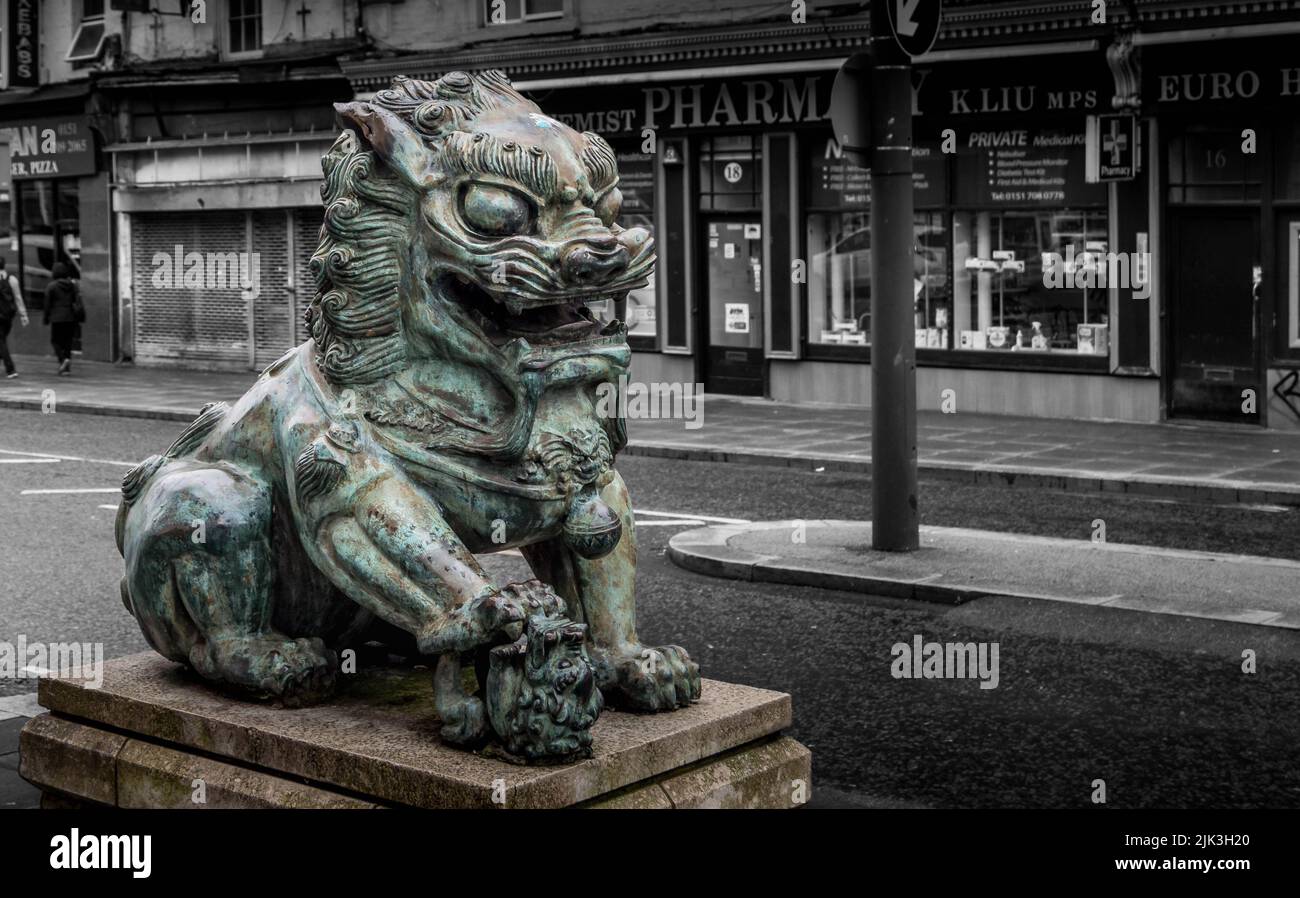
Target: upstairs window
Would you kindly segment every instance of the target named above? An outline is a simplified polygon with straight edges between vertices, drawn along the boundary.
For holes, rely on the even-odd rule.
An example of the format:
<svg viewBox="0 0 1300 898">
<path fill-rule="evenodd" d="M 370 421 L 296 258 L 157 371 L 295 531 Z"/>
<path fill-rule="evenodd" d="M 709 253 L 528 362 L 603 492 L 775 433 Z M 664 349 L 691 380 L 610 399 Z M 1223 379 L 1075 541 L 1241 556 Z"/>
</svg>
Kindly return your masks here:
<svg viewBox="0 0 1300 898">
<path fill-rule="evenodd" d="M 106 37 L 106 30 L 104 18 L 104 0 L 81 0 L 79 23 L 65 60 L 69 62 L 84 62 L 97 60 L 102 53 Z"/>
<path fill-rule="evenodd" d="M 485 21 L 489 25 L 501 25 L 560 18 L 564 15 L 564 0 L 483 0 Z"/>
<path fill-rule="evenodd" d="M 229 53 L 245 53 L 260 50 L 263 45 L 262 18 L 262 0 L 229 0 Z"/>
</svg>

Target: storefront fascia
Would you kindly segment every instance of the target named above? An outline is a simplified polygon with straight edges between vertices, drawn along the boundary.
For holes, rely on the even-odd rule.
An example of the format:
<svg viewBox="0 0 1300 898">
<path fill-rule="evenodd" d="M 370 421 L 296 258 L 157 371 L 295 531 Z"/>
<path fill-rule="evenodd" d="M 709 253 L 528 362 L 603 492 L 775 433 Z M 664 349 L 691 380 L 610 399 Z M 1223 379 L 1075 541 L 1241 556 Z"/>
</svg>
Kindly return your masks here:
<svg viewBox="0 0 1300 898">
<path fill-rule="evenodd" d="M 634 376 L 639 381 L 702 381 L 708 389 L 720 351 L 736 357 L 736 378 L 714 378 L 715 384 L 744 384 L 746 351 L 761 358 L 761 393 L 776 399 L 865 405 L 870 395 L 870 350 L 861 326 L 815 326 L 817 248 L 809 245 L 812 216 L 866 214 L 864 181 L 839 166 L 826 113 L 835 66 L 818 59 L 801 71 L 676 82 L 648 79 L 643 84 L 529 91 L 548 113 L 580 130 L 597 130 L 653 176 L 653 216 L 660 259 L 653 328 L 633 328 Z M 1044 351 L 1031 350 L 1028 322 L 1022 329 L 1023 352 L 955 349 L 957 332 L 951 306 L 946 327 L 953 346 L 918 349 L 918 396 L 937 409 L 944 390 L 953 389 L 961 411 L 1153 421 L 1160 418 L 1157 345 L 1152 324 L 1158 320 L 1158 286 L 1152 276 L 1150 299 L 1133 299 L 1132 291 L 1109 285 L 1088 295 L 1089 310 L 1057 312 L 1072 338 Z M 953 275 L 951 228 L 954 215 L 1054 209 L 1051 200 L 1016 203 L 994 195 L 990 184 L 972 182 L 972 155 L 991 151 L 969 141 L 997 143 L 997 133 L 1049 131 L 1083 135 L 1086 115 L 1109 112 L 1114 82 L 1100 50 L 1073 57 L 1056 78 L 1024 83 L 1018 62 L 918 65 L 914 73 L 918 176 L 936 182 L 917 189 L 916 208 L 943 224 L 945 246 L 926 251 Z M 748 215 L 762 229 L 761 250 L 751 243 L 750 267 L 761 268 L 761 313 L 749 312 L 753 331 L 718 347 L 718 311 L 709 312 L 709 291 L 728 281 L 724 260 L 712 271 L 710 224 Z M 1070 190 L 1086 192 L 1104 232 L 1096 242 L 1111 248 L 1151 243 L 1146 175 L 1122 184 L 1082 184 L 1082 146 L 1052 173 L 1066 176 Z M 700 159 L 703 152 L 723 171 L 725 153 L 718 149 L 744 135 L 752 136 L 752 147 L 738 150 L 759 158 L 759 183 L 748 190 L 742 163 L 737 201 Z M 1104 352 L 1077 353 L 1077 325 L 1106 321 Z M 1030 163 L 1013 155 L 999 163 L 1009 176 Z M 943 131 L 953 130 L 958 153 L 941 154 Z M 935 322 L 931 316 L 917 338 L 931 340 Z M 968 329 L 987 329 L 973 310 Z M 727 248 L 727 230 L 719 230 L 716 247 Z M 931 271 L 920 280 L 939 284 L 941 273 Z M 846 342 L 831 344 L 821 340 L 838 332 Z M 977 312 L 989 314 L 987 288 Z M 1065 216 L 1074 196 L 1056 204 Z M 656 154 L 642 153 L 649 145 L 652 128 Z"/>
</svg>

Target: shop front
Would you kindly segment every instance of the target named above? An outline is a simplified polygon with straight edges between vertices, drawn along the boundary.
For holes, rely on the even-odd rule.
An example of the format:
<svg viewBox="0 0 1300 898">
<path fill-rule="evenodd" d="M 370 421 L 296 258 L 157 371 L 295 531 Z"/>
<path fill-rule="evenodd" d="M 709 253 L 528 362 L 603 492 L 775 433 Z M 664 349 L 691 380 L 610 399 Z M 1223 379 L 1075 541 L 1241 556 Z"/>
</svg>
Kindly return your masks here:
<svg viewBox="0 0 1300 898">
<path fill-rule="evenodd" d="M 1128 248 L 1148 242 L 1145 175 L 1119 186 L 1091 182 L 1085 177 L 1087 117 L 1109 111 L 1114 82 L 1103 53 L 1080 54 L 1054 78 L 1025 79 L 1017 62 L 918 65 L 914 71 L 914 249 L 912 267 L 919 393 L 922 407 L 938 408 L 945 390 L 953 390 L 959 410 L 1047 416 L 1159 420 L 1159 385 L 1152 359 L 1150 258 Z M 710 392 L 865 405 L 870 395 L 872 253 L 869 176 L 843 158 L 826 116 L 836 65 L 823 60 L 802 71 L 752 77 L 531 92 L 543 109 L 574 127 L 602 132 L 619 153 L 625 184 L 632 174 L 635 215 L 654 224 L 660 260 L 658 282 L 630 310 L 636 379 L 701 381 Z"/>
<path fill-rule="evenodd" d="M 48 329 L 41 325 L 45 292 L 56 264 L 63 263 L 78 282 L 87 315 L 73 348 L 90 359 L 111 360 L 114 356 L 114 314 L 111 285 L 111 246 L 107 208 L 107 177 L 100 169 L 96 138 L 88 116 L 73 113 L 60 116 L 16 117 L 0 122 L 7 145 L 9 182 L 1 194 L 6 270 L 18 278 L 32 323 L 28 328 L 15 327 L 10 336 L 10 350 L 17 354 L 50 355 Z"/>
<path fill-rule="evenodd" d="M 789 278 L 772 278 L 770 271 L 789 271 L 797 252 L 796 213 L 800 186 L 797 177 L 798 132 L 823 124 L 831 80 L 824 69 L 784 76 L 685 83 L 649 83 L 643 86 L 528 92 L 549 114 L 579 130 L 595 130 L 610 141 L 618 156 L 624 201 L 621 223 L 650 227 L 655 234 L 660 258 L 656 283 L 632 295 L 627 315 L 638 379 L 700 382 L 713 392 L 764 396 L 768 391 L 768 363 L 773 353 L 797 356 L 796 305 L 799 285 Z"/>
<path fill-rule="evenodd" d="M 105 73 L 96 86 L 121 123 L 120 138 L 104 148 L 112 170 L 111 198 L 121 353 L 137 364 L 227 370 L 261 370 L 307 337 L 303 314 L 316 292 L 309 266 L 323 220 L 321 159 L 338 135 L 332 103 L 350 97 L 348 83 L 338 76 L 334 58 L 308 48 L 293 54 L 235 64 L 205 63 L 178 76 L 161 63 L 157 69 Z"/>
<path fill-rule="evenodd" d="M 260 370 L 307 337 L 303 315 L 315 291 L 307 263 L 317 244 L 323 215 L 319 202 L 319 160 L 333 138 L 329 132 L 303 135 L 226 136 L 114 145 L 116 175 L 113 204 L 116 219 L 124 350 L 139 364 Z"/>
<path fill-rule="evenodd" d="M 1169 299 L 1163 337 L 1167 356 L 1164 372 L 1166 410 L 1169 417 L 1258 423 L 1281 429 L 1300 429 L 1300 189 L 1300 64 L 1294 54 L 1294 39 L 1240 39 L 1206 44 L 1174 44 L 1143 47 L 1144 110 L 1155 117 L 1159 130 L 1160 197 L 1166 247 L 1164 271 Z"/>
</svg>

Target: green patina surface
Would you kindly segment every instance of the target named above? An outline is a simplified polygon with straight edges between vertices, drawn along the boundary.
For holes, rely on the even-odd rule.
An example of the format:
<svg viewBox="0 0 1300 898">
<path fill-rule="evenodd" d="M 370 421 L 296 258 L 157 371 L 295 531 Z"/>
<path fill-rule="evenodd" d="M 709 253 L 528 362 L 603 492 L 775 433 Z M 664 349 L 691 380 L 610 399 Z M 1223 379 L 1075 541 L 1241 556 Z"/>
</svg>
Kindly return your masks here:
<svg viewBox="0 0 1300 898">
<path fill-rule="evenodd" d="M 617 225 L 621 198 L 615 154 L 599 135 L 572 131 L 516 92 L 501 73 L 451 73 L 433 83 L 401 78 L 369 101 L 336 105 L 343 131 L 323 160 L 325 221 L 310 263 L 317 289 L 307 316 L 312 338 L 268 368 L 240 401 L 209 405 L 165 453 L 148 458 L 125 477 L 116 538 L 126 564 L 121 596 L 152 647 L 212 681 L 291 705 L 326 699 L 338 685 L 341 649 L 359 645 L 379 626 L 403 631 L 437 668 L 432 692 L 447 741 L 473 747 L 494 739 L 514 756 L 536 761 L 572 758 L 590 751 L 590 728 L 605 703 L 640 711 L 667 711 L 699 698 L 699 670 L 682 647 L 644 647 L 635 629 L 635 535 L 628 493 L 612 462 L 626 441 L 625 421 L 599 412 L 622 404 L 599 399 L 618 389 L 631 358 L 621 317 L 629 290 L 647 283 L 654 268 L 653 242 L 646 230 Z M 538 578 L 498 589 L 485 574 L 474 553 L 520 548 Z M 615 309 L 608 322 L 590 312 L 592 302 Z"/>
</svg>

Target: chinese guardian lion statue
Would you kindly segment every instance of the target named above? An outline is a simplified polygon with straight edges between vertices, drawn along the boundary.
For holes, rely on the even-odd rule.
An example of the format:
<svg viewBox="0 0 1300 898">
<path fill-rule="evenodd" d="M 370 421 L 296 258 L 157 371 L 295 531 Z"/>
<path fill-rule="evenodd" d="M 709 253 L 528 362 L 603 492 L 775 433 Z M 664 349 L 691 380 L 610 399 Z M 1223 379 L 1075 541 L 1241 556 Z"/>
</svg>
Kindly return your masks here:
<svg viewBox="0 0 1300 898">
<path fill-rule="evenodd" d="M 574 132 L 515 91 L 501 73 L 455 73 L 432 82 L 399 78 L 369 101 L 335 105 L 344 130 L 323 159 L 325 213 L 319 246 L 310 260 L 318 290 L 307 314 L 311 339 L 270 366 L 240 401 L 208 405 L 165 454 L 147 459 L 125 476 L 115 536 L 125 561 L 122 596 L 152 648 L 214 682 L 295 706 L 324 699 L 337 685 L 340 651 L 383 625 L 406 633 L 420 654 L 438 657 L 434 689 L 445 742 L 478 747 L 494 736 L 518 760 L 556 760 L 590 755 L 591 726 L 605 703 L 635 711 L 670 711 L 700 697 L 699 669 L 680 646 L 642 646 L 635 628 L 635 539 L 629 495 L 612 462 L 626 441 L 624 420 L 600 414 L 597 389 L 618 390 L 631 358 L 621 314 L 629 290 L 646 284 L 654 268 L 653 242 L 645 230 L 616 225 L 621 199 L 615 154 L 598 134 Z M 474 554 L 519 547 L 538 579 L 498 587 L 488 578 Z M 603 324 L 586 305 L 610 299 L 617 315 Z M 466 686 L 460 665 L 475 665 L 478 687 Z"/>
</svg>

